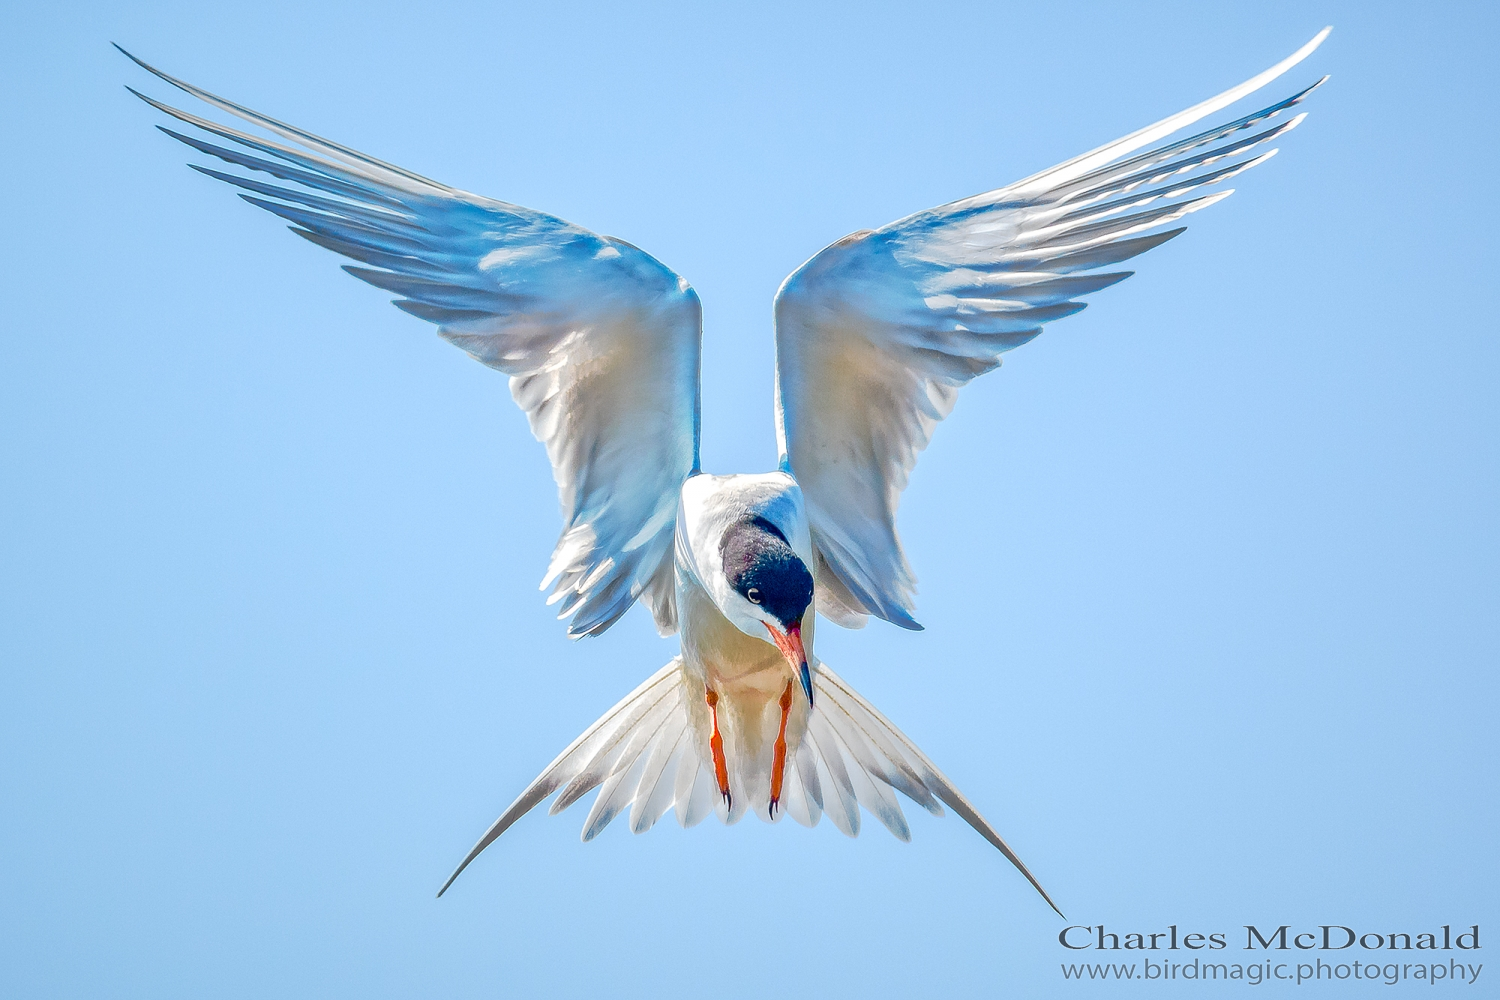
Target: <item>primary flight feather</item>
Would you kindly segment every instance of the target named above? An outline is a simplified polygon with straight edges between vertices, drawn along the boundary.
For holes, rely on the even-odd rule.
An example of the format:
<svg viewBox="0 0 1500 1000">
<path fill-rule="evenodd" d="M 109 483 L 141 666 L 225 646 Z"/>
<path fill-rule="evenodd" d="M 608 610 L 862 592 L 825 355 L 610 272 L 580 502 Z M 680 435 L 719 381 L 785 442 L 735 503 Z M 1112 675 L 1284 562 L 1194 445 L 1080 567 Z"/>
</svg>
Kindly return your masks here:
<svg viewBox="0 0 1500 1000">
<path fill-rule="evenodd" d="M 996 847 L 1054 905 L 1006 842 L 913 743 L 812 653 L 817 612 L 841 626 L 860 627 L 872 616 L 914 630 L 914 577 L 895 531 L 899 498 L 920 453 L 964 386 L 1054 321 L 1082 310 L 1085 297 L 1133 274 L 1112 268 L 1182 233 L 1178 221 L 1229 196 L 1223 182 L 1267 160 L 1304 114 L 1287 116 L 1323 79 L 1263 109 L 1171 143 L 1162 140 L 1268 84 L 1307 57 L 1329 34 L 1326 28 L 1287 59 L 1216 97 L 1021 181 L 845 237 L 818 253 L 787 278 L 775 298 L 777 472 L 711 476 L 699 467 L 700 303 L 687 281 L 635 246 L 533 210 L 457 190 L 227 101 L 125 54 L 153 75 L 260 132 L 193 115 L 133 92 L 177 123 L 163 132 L 243 173 L 193 163 L 194 169 L 240 188 L 243 199 L 288 221 L 295 234 L 355 261 L 344 270 L 397 296 L 396 306 L 437 326 L 440 336 L 510 377 L 510 392 L 549 453 L 564 525 L 542 583 L 572 637 L 600 634 L 643 598 L 663 635 L 680 632 L 681 653 L 584 732 L 504 811 L 442 888 L 521 816 L 554 793 L 554 813 L 598 789 L 583 831 L 587 841 L 627 810 L 632 831 L 646 831 L 670 809 L 688 827 L 712 814 L 732 823 L 747 813 L 815 825 L 824 814 L 846 834 L 858 834 L 862 807 L 903 840 L 910 832 L 895 791 L 938 815 L 946 804 Z"/>
</svg>

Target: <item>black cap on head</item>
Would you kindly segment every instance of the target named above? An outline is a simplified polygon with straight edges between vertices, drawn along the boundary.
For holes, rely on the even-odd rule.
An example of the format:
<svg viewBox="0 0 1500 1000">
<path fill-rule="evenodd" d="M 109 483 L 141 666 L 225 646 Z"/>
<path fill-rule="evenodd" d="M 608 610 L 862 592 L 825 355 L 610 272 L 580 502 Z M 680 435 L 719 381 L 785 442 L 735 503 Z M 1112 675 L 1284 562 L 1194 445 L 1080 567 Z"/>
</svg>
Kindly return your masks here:
<svg viewBox="0 0 1500 1000">
<path fill-rule="evenodd" d="M 752 603 L 760 605 L 785 628 L 801 621 L 813 598 L 813 577 L 776 525 L 757 515 L 738 523 L 726 533 L 721 546 L 721 554 L 725 572 L 732 588 Z"/>
</svg>

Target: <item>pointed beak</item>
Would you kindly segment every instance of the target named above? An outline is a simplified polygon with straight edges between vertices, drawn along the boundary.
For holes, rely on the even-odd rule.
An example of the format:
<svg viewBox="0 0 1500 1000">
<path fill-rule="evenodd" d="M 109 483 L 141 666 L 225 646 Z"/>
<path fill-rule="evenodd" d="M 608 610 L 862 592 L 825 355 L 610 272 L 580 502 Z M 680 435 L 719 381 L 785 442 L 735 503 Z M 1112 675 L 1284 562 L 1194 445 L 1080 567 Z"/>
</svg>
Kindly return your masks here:
<svg viewBox="0 0 1500 1000">
<path fill-rule="evenodd" d="M 766 627 L 773 640 L 799 679 L 810 706 L 813 702 L 813 692 L 808 662 L 801 636 L 801 622 L 792 622 L 784 634 L 768 623 Z"/>
</svg>

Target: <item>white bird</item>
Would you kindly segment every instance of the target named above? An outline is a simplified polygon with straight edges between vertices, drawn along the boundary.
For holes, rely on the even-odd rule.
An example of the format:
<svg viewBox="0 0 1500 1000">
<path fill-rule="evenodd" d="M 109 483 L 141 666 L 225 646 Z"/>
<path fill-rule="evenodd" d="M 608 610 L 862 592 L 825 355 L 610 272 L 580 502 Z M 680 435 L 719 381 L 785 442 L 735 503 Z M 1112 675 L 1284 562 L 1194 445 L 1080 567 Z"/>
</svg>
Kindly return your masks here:
<svg viewBox="0 0 1500 1000">
<path fill-rule="evenodd" d="M 234 104 L 129 57 L 168 84 L 275 137 L 258 136 L 138 96 L 193 131 L 161 130 L 207 155 L 285 183 L 275 184 L 195 164 L 193 168 L 245 190 L 242 198 L 291 222 L 292 232 L 360 263 L 348 272 L 398 296 L 394 305 L 437 326 L 440 336 L 510 377 L 510 391 L 548 452 L 560 494 L 564 527 L 542 584 L 573 637 L 600 634 L 643 599 L 663 636 L 680 631 L 680 653 L 606 713 L 557 757 L 494 822 L 438 893 L 514 822 L 555 792 L 554 814 L 598 788 L 582 832 L 589 841 L 627 808 L 632 831 L 646 831 L 671 808 L 687 827 L 712 814 L 731 824 L 750 812 L 773 823 L 785 815 L 812 827 L 824 813 L 846 835 L 859 833 L 862 806 L 903 841 L 910 833 L 895 791 L 939 815 L 945 803 L 990 842 L 1057 908 L 1006 842 L 915 745 L 813 653 L 814 612 L 844 627 L 861 628 L 871 615 L 912 630 L 915 581 L 896 534 L 896 507 L 916 460 L 966 382 L 999 366 L 1001 355 L 1039 335 L 1044 324 L 1085 308 L 1078 300 L 1134 273 L 1102 270 L 1161 244 L 1184 230 L 1164 227 L 1233 193 L 1212 187 L 1266 160 L 1305 113 L 1260 127 L 1302 102 L 1325 78 L 1262 110 L 1176 142 L 1161 140 L 1268 84 L 1307 57 L 1328 35 L 1326 28 L 1288 58 L 1220 95 L 1016 183 L 847 236 L 818 253 L 787 278 L 775 298 L 777 472 L 713 476 L 698 467 L 701 304 L 689 283 L 641 249 L 543 213 L 456 190 Z"/>
</svg>

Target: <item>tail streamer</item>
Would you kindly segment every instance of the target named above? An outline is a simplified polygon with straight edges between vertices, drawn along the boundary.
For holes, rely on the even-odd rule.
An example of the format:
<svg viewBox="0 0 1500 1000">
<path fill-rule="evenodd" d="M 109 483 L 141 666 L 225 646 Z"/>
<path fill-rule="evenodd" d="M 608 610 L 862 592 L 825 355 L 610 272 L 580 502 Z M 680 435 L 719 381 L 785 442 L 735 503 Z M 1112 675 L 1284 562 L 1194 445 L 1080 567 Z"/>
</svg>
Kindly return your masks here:
<svg viewBox="0 0 1500 1000">
<path fill-rule="evenodd" d="M 582 840 L 591 840 L 627 809 L 632 833 L 649 831 L 671 808 L 682 827 L 692 827 L 717 810 L 728 823 L 742 816 L 717 809 L 720 798 L 711 755 L 693 728 L 690 706 L 696 696 L 680 659 L 672 660 L 614 706 L 565 749 L 492 824 L 437 893 L 442 896 L 462 871 L 520 818 L 556 792 L 550 813 L 558 814 L 594 789 L 599 789 L 582 828 Z M 862 807 L 899 839 L 910 841 L 910 829 L 895 792 L 940 817 L 946 804 L 1011 862 L 1056 912 L 1057 906 L 1001 836 L 914 743 L 823 662 L 810 667 L 817 698 L 806 733 L 787 762 L 780 792 L 781 813 L 810 828 L 824 815 L 847 836 L 859 835 Z"/>
</svg>

